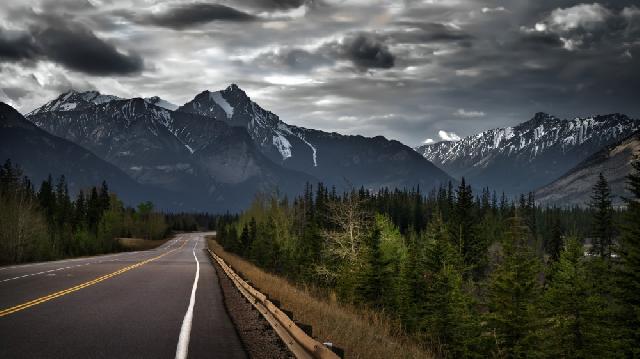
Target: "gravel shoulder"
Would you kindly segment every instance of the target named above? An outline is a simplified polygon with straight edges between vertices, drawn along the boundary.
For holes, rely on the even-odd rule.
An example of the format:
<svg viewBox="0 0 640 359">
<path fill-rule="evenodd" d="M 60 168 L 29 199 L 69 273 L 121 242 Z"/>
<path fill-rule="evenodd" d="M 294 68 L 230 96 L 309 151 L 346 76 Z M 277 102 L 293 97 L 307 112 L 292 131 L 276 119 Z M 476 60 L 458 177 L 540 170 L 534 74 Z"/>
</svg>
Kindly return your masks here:
<svg viewBox="0 0 640 359">
<path fill-rule="evenodd" d="M 235 286 L 231 280 L 225 275 L 223 270 L 216 261 L 211 259 L 212 263 L 215 267 L 224 298 L 224 303 L 245 348 L 250 358 L 255 359 L 295 358 L 289 351 L 286 346 L 264 318 L 245 298 Z"/>
</svg>

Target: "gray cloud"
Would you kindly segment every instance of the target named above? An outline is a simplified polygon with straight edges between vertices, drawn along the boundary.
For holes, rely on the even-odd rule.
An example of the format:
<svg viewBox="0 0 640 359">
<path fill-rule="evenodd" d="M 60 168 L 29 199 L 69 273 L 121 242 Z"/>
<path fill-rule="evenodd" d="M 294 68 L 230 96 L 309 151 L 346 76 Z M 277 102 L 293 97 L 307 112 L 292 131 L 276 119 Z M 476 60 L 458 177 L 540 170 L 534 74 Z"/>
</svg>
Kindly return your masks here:
<svg viewBox="0 0 640 359">
<path fill-rule="evenodd" d="M 52 16 L 35 16 L 36 23 L 23 31 L 7 31 L 0 28 L 0 60 L 9 61 L 25 61 L 32 62 L 40 60 L 45 60 L 57 63 L 69 69 L 92 75 L 129 75 L 139 73 L 144 67 L 144 63 L 141 57 L 134 53 L 124 53 L 120 51 L 112 44 L 98 37 L 90 30 L 83 25 Z"/>
<path fill-rule="evenodd" d="M 259 9 L 268 10 L 285 10 L 298 8 L 304 5 L 311 5 L 318 1 L 310 0 L 235 0 L 234 3 L 239 3 L 243 5 Z"/>
<path fill-rule="evenodd" d="M 347 36 L 340 41 L 327 44 L 319 51 L 325 51 L 338 58 L 349 60 L 358 68 L 362 70 L 377 68 L 387 69 L 393 67 L 395 63 L 395 57 L 390 51 L 387 45 L 374 34 L 362 32 L 356 34 Z"/>
<path fill-rule="evenodd" d="M 39 53 L 34 39 L 30 35 L 22 33 L 11 33 L 0 29 L 0 60 L 7 60 L 12 61 L 32 59 Z"/>
<path fill-rule="evenodd" d="M 143 70 L 144 64 L 142 58 L 135 53 L 127 54 L 121 52 L 112 45 L 97 37 L 94 33 L 80 25 L 68 24 L 60 27 L 48 27 L 35 29 L 34 35 L 43 56 L 70 69 L 93 75 L 126 75 L 138 73 Z"/>
<path fill-rule="evenodd" d="M 255 21 L 257 17 L 248 13 L 224 5 L 205 3 L 194 3 L 192 4 L 179 5 L 168 9 L 159 14 L 146 14 L 135 18 L 142 23 L 144 23 L 176 29 L 182 29 L 207 23 L 217 21 L 225 21 L 238 22 Z"/>
</svg>

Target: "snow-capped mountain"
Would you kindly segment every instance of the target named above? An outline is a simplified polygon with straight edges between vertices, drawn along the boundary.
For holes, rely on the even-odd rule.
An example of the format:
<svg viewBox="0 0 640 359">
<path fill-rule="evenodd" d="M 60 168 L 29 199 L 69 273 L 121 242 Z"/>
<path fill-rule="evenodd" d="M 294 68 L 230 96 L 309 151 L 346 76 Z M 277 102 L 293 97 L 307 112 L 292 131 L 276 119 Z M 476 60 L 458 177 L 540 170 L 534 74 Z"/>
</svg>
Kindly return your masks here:
<svg viewBox="0 0 640 359">
<path fill-rule="evenodd" d="M 117 166 L 140 183 L 186 194 L 185 202 L 193 203 L 192 199 L 209 198 L 208 209 L 229 205 L 222 208 L 240 208 L 251 200 L 255 192 L 273 187 L 288 188 L 297 192 L 302 188 L 305 181 L 312 181 L 311 177 L 280 168 L 269 160 L 256 149 L 245 130 L 230 126 L 224 122 L 194 114 L 170 111 L 139 98 L 110 101 L 85 107 L 81 110 L 68 111 L 62 110 L 40 111 L 28 115 L 28 119 L 46 131 L 74 142 L 90 150 L 107 161 Z"/>
<path fill-rule="evenodd" d="M 206 91 L 199 94 L 191 101 L 178 108 L 177 112 L 194 113 L 224 121 L 235 127 L 245 128 L 260 151 L 273 161 L 287 168 L 309 174 L 329 184 L 363 186 L 373 188 L 384 186 L 397 187 L 420 185 L 427 188 L 450 180 L 447 174 L 419 156 L 410 148 L 396 141 L 391 141 L 382 137 L 368 138 L 361 136 L 347 136 L 289 125 L 281 120 L 276 114 L 264 109 L 249 98 L 247 94 L 236 85 L 232 85 L 223 90 L 214 92 Z"/>
<path fill-rule="evenodd" d="M 69 91 L 30 113 L 27 119 L 48 132 L 81 145 L 125 172 L 139 183 L 186 194 L 185 201 L 206 199 L 212 205 L 208 208 L 243 208 L 257 191 L 279 188 L 282 193 L 297 194 L 302 191 L 305 182 L 323 181 L 326 185 L 378 187 L 411 187 L 419 185 L 425 188 L 451 180 L 449 176 L 407 146 L 381 137 L 346 136 L 288 125 L 276 115 L 264 109 L 254 102 L 237 85 L 231 85 L 227 89 L 215 92 L 205 91 L 197 95 L 193 100 L 173 111 L 174 106 L 158 97 L 125 99 L 92 92 Z"/>
<path fill-rule="evenodd" d="M 599 173 L 603 174 L 609 183 L 614 205 L 619 206 L 624 204 L 622 197 L 630 197 L 630 193 L 626 192 L 626 178 L 632 170 L 631 163 L 640 156 L 640 131 L 639 131 L 599 151 L 580 163 L 558 179 L 536 191 L 536 200 L 540 203 L 547 205 L 570 206 L 584 206 L 589 202 L 592 194 L 592 189 L 598 179 Z"/>
<path fill-rule="evenodd" d="M 44 105 L 30 112 L 27 116 L 46 112 L 61 111 L 80 111 L 94 106 L 112 101 L 121 99 L 122 98 L 112 95 L 104 95 L 97 91 L 90 91 L 80 92 L 73 90 L 71 90 L 62 94 L 55 99 L 48 102 Z"/>
<path fill-rule="evenodd" d="M 420 146 L 415 149 L 426 158 L 455 177 L 466 177 L 475 186 L 487 186 L 513 194 L 532 191 L 554 180 L 577 164 L 602 148 L 615 142 L 640 128 L 640 121 L 633 119 L 621 114 L 613 114 L 586 118 L 562 119 L 543 113 L 537 113 L 532 119 L 517 126 L 490 130 L 466 137 L 457 142 L 442 142 Z"/>
</svg>

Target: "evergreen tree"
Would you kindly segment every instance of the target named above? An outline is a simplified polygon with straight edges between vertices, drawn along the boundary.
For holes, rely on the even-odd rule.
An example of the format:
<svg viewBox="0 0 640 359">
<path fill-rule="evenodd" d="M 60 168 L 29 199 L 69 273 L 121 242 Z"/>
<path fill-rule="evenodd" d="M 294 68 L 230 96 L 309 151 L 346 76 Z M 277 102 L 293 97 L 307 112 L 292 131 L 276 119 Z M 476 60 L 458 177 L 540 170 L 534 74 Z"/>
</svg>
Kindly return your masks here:
<svg viewBox="0 0 640 359">
<path fill-rule="evenodd" d="M 553 278 L 545 295 L 544 308 L 546 312 L 548 326 L 542 331 L 544 338 L 545 356 L 550 357 L 581 358 L 591 357 L 596 358 L 613 355 L 612 348 L 608 346 L 610 340 L 607 327 L 603 325 L 601 308 L 606 307 L 605 298 L 594 293 L 592 281 L 583 253 L 583 245 L 573 236 L 568 240 L 566 248 L 562 251 L 558 262 L 554 264 Z"/>
<path fill-rule="evenodd" d="M 624 346 L 626 350 L 626 356 L 635 358 L 640 357 L 640 244 L 640 159 L 636 159 L 632 164 L 632 172 L 627 178 L 627 189 L 631 194 L 631 198 L 624 198 L 627 206 L 627 211 L 621 237 L 619 250 L 620 262 L 617 268 L 617 277 L 619 296 L 622 306 L 622 322 L 624 333 Z"/>
<path fill-rule="evenodd" d="M 433 220 L 428 226 L 425 238 L 426 244 L 425 249 L 418 263 L 418 270 L 423 272 L 424 290 L 416 299 L 417 312 L 419 322 L 418 331 L 426 334 L 434 342 L 439 344 L 445 353 L 454 357 L 466 357 L 470 356 L 474 343 L 479 334 L 477 323 L 471 309 L 471 297 L 464 291 L 462 273 L 463 259 L 450 242 L 447 229 L 440 214 L 436 214 Z"/>
<path fill-rule="evenodd" d="M 506 239 L 503 244 L 503 259 L 492 275 L 489 281 L 488 301 L 490 312 L 487 319 L 495 336 L 494 345 L 494 355 L 510 357 L 523 357 L 531 354 L 536 350 L 535 333 L 539 325 L 537 309 L 541 292 L 541 286 L 539 282 L 540 266 L 537 258 L 528 243 L 529 239 L 528 227 L 524 225 L 518 216 L 510 220 L 510 229 Z"/>
<path fill-rule="evenodd" d="M 372 306 L 376 308 L 382 308 L 385 302 L 386 297 L 392 296 L 391 287 L 391 281 L 387 267 L 388 263 L 383 257 L 381 246 L 381 234 L 380 230 L 376 225 L 368 237 L 365 244 L 366 248 L 363 251 L 363 265 L 360 270 L 356 273 L 357 277 L 355 285 L 355 300 Z"/>
<path fill-rule="evenodd" d="M 613 211 L 609 186 L 605 177 L 600 172 L 599 178 L 596 184 L 593 188 L 593 193 L 589 205 L 593 212 L 592 245 L 591 253 L 601 257 L 609 257 L 611 254 L 611 249 L 613 237 Z"/>
<path fill-rule="evenodd" d="M 562 227 L 562 223 L 557 216 L 554 216 L 550 237 L 546 245 L 546 250 L 550 257 L 551 261 L 555 262 L 559 260 L 562 250 L 564 246 L 564 231 Z"/>
</svg>

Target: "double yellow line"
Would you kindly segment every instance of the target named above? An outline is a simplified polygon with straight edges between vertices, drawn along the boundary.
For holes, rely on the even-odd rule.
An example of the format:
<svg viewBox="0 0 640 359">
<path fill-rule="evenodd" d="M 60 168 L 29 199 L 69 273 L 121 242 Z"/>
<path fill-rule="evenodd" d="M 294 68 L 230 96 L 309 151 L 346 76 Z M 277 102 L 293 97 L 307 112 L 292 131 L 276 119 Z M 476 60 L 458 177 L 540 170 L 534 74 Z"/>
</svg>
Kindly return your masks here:
<svg viewBox="0 0 640 359">
<path fill-rule="evenodd" d="M 6 309 L 0 310 L 0 317 L 2 317 L 28 308 L 68 294 L 93 285 L 141 266 L 145 264 L 158 259 L 182 248 L 186 244 L 187 240 L 185 240 L 180 247 L 174 249 L 166 252 L 160 255 L 134 264 L 123 268 L 119 270 L 92 280 L 87 282 L 82 283 L 73 287 L 50 294 Z"/>
</svg>

